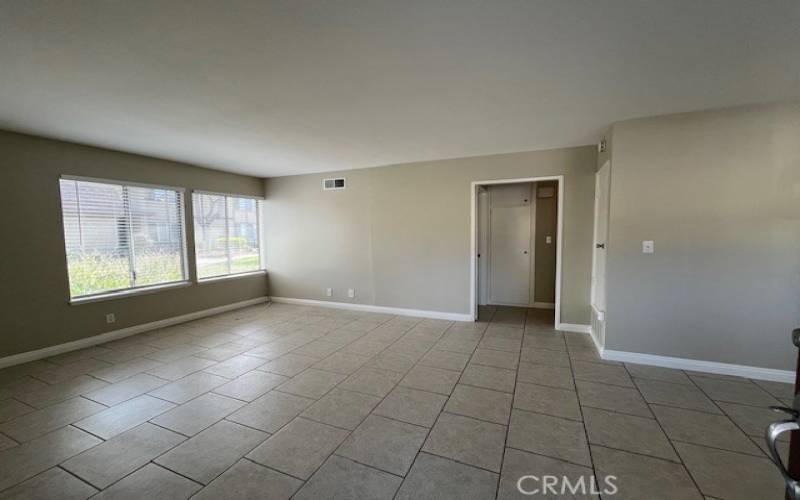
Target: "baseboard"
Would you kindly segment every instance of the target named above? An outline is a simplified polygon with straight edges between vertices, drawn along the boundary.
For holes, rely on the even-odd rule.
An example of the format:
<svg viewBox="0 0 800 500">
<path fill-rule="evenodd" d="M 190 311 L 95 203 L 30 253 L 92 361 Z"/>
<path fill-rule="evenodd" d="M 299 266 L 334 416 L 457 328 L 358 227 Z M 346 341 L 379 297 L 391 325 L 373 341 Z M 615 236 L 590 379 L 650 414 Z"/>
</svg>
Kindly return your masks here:
<svg viewBox="0 0 800 500">
<path fill-rule="evenodd" d="M 795 371 L 781 370 L 750 366 L 682 358 L 612 350 L 604 350 L 601 354 L 602 359 L 606 360 L 657 366 L 668 368 L 736 376 L 754 379 L 790 383 L 794 383 L 795 377 Z"/>
<path fill-rule="evenodd" d="M 591 334 L 591 325 L 585 324 L 574 324 L 557 322 L 554 329 L 558 330 L 578 333 Z"/>
<path fill-rule="evenodd" d="M 213 315 L 267 302 L 268 297 L 260 297 L 243 301 L 194 312 L 165 319 L 133 326 L 100 334 L 70 342 L 0 358 L 0 368 L 3 368 L 41 359 L 68 352 L 123 338 L 148 331 L 166 327 Z"/>
<path fill-rule="evenodd" d="M 589 335 L 599 355 L 602 357 L 605 350 L 604 346 L 601 344 L 597 338 L 596 333 L 590 326 L 590 330 Z"/>
<path fill-rule="evenodd" d="M 533 302 L 531 306 L 531 307 L 535 308 L 548 309 L 555 309 L 555 303 L 547 302 Z"/>
<path fill-rule="evenodd" d="M 347 303 L 319 300 L 281 297 L 270 297 L 271 302 L 299 305 L 303 305 L 355 311 L 380 313 L 436 319 L 441 319 L 453 321 L 473 321 L 472 315 L 468 314 L 401 308 L 363 304 Z"/>
</svg>

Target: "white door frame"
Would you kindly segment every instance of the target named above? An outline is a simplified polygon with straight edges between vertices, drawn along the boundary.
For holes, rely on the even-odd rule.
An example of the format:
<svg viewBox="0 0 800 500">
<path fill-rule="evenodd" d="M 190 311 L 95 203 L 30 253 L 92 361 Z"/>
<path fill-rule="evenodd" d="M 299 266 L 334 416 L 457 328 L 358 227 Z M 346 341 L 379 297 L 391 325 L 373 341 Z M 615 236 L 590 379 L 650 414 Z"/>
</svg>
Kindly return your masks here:
<svg viewBox="0 0 800 500">
<path fill-rule="evenodd" d="M 607 160 L 603 165 L 595 174 L 595 190 L 594 213 L 592 249 L 592 266 L 590 290 L 590 306 L 599 314 L 605 315 L 605 311 L 601 311 L 595 307 L 595 302 L 597 291 L 596 275 L 597 269 L 597 264 L 596 245 L 598 241 L 598 237 L 597 218 L 599 214 L 598 199 L 597 200 L 598 192 L 599 172 L 608 165 L 610 170 L 610 160 Z M 608 218 L 607 220 L 606 235 L 604 235 L 604 241 L 606 253 L 608 249 Z M 610 191 L 606 195 L 610 197 Z M 600 320 L 605 319 L 602 316 Z M 606 209 L 608 213 L 608 205 Z"/>
<path fill-rule="evenodd" d="M 561 325 L 561 292 L 562 270 L 563 224 L 564 180 L 563 175 L 477 181 L 471 182 L 470 194 L 471 198 L 470 221 L 470 310 L 473 320 L 477 320 L 478 316 L 477 297 L 477 260 L 477 192 L 478 186 L 487 185 L 524 183 L 550 181 L 558 181 L 557 233 L 556 264 L 555 305 L 555 328 L 559 329 Z"/>
</svg>

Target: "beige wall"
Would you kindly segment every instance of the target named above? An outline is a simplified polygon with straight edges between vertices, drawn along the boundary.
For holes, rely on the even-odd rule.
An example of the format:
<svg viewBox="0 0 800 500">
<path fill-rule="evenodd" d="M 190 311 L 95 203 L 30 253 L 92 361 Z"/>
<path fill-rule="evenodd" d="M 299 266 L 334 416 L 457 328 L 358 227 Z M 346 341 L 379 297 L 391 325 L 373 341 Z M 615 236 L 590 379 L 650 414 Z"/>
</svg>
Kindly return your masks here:
<svg viewBox="0 0 800 500">
<path fill-rule="evenodd" d="M 341 172 L 349 186 L 343 191 L 322 191 L 322 180 L 333 173 L 267 179 L 265 211 L 270 294 L 276 296 L 327 300 L 469 314 L 470 216 L 470 183 L 474 181 L 556 175 L 565 175 L 562 321 L 588 324 L 594 177 L 596 154 L 594 146 L 415 163 Z M 347 299 L 347 288 L 355 288 L 356 299 Z M 327 286 L 335 289 L 333 298 L 324 297 Z"/>
<path fill-rule="evenodd" d="M 76 340 L 109 331 L 266 295 L 266 279 L 261 276 L 198 285 L 121 299 L 77 305 L 68 305 L 69 294 L 59 190 L 59 176 L 65 174 L 185 187 L 188 191 L 198 189 L 256 195 L 263 195 L 263 181 L 257 178 L 224 173 L 184 164 L 0 131 L 0 198 L 3 202 L 0 217 L 3 238 L 0 247 L 0 300 L 2 315 L 0 319 L 0 357 Z M 188 252 L 190 275 L 194 277 L 194 257 L 191 244 Z M 111 326 L 104 323 L 107 312 L 115 312 L 117 322 Z M 192 242 L 193 226 L 187 223 L 187 241 Z M 186 205 L 186 221 L 191 221 L 191 202 Z"/>
<path fill-rule="evenodd" d="M 621 122 L 613 126 L 613 151 L 608 252 L 608 294 L 606 349 L 618 350 L 793 370 L 797 351 L 789 343 L 790 329 L 800 326 L 800 103 L 795 103 L 682 114 Z M 647 256 L 641 252 L 641 240 L 655 240 L 655 253 Z"/>
<path fill-rule="evenodd" d="M 535 214 L 536 218 L 535 231 L 535 275 L 534 298 L 535 302 L 553 303 L 555 299 L 557 228 L 558 200 L 558 187 L 556 182 L 543 182 L 538 184 L 537 188 L 550 187 L 554 189 L 554 196 L 549 198 L 538 198 L 535 189 L 534 194 L 536 206 Z M 546 236 L 551 236 L 551 244 L 546 242 Z"/>
</svg>

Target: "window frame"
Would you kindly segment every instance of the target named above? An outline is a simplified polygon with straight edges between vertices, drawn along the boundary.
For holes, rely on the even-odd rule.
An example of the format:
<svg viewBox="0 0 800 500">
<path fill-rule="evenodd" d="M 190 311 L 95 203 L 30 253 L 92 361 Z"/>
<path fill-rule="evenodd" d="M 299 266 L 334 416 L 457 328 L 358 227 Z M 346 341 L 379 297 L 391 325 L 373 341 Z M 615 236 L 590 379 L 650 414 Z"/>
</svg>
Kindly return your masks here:
<svg viewBox="0 0 800 500">
<path fill-rule="evenodd" d="M 69 305 L 76 305 L 152 293 L 168 289 L 188 286 L 192 284 L 188 262 L 188 242 L 186 228 L 186 189 L 182 187 L 171 186 L 138 182 L 64 174 L 59 177 L 59 200 L 61 220 L 62 238 L 64 246 L 65 266 L 68 288 L 67 286 L 68 301 Z M 181 228 L 180 240 L 182 248 L 180 253 L 181 263 L 182 279 L 161 283 L 127 287 L 74 297 L 71 296 L 70 287 L 69 261 L 66 249 L 66 233 L 64 229 L 64 209 L 60 188 L 62 180 L 68 181 L 89 182 L 126 187 L 134 187 L 175 191 L 180 194 L 179 213 Z M 130 220 L 131 215 L 129 203 L 125 202 L 126 216 Z M 130 253 L 134 252 L 135 247 L 131 246 Z M 128 238 L 133 239 L 131 234 Z"/>
<path fill-rule="evenodd" d="M 263 239 L 263 224 L 261 211 L 265 200 L 264 196 L 248 195 L 235 193 L 200 190 L 194 189 L 192 192 L 191 206 L 192 204 L 192 219 L 194 251 L 195 275 L 195 283 L 200 284 L 204 284 L 233 279 L 266 274 L 265 259 L 265 251 Z M 197 251 L 197 235 L 194 229 L 195 225 L 194 200 L 194 195 L 200 195 L 221 196 L 225 198 L 225 208 L 226 234 L 229 234 L 228 218 L 227 214 L 228 206 L 228 198 L 251 199 L 256 201 L 256 221 L 257 239 L 259 246 L 258 252 L 259 260 L 259 268 L 256 270 L 230 273 L 200 278 L 197 263 L 198 256 Z M 230 262 L 230 255 L 228 259 Z"/>
</svg>

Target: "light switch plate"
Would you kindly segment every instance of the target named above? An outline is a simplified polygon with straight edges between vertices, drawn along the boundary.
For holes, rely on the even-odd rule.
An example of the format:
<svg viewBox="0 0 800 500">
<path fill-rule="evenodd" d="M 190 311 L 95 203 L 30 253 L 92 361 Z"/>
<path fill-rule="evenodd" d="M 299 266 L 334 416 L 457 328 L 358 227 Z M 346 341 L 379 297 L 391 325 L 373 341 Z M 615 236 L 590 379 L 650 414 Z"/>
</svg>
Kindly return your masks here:
<svg viewBox="0 0 800 500">
<path fill-rule="evenodd" d="M 644 240 L 646 241 L 642 241 L 642 253 L 647 254 L 653 254 L 654 252 L 654 241 L 652 240 Z"/>
</svg>

